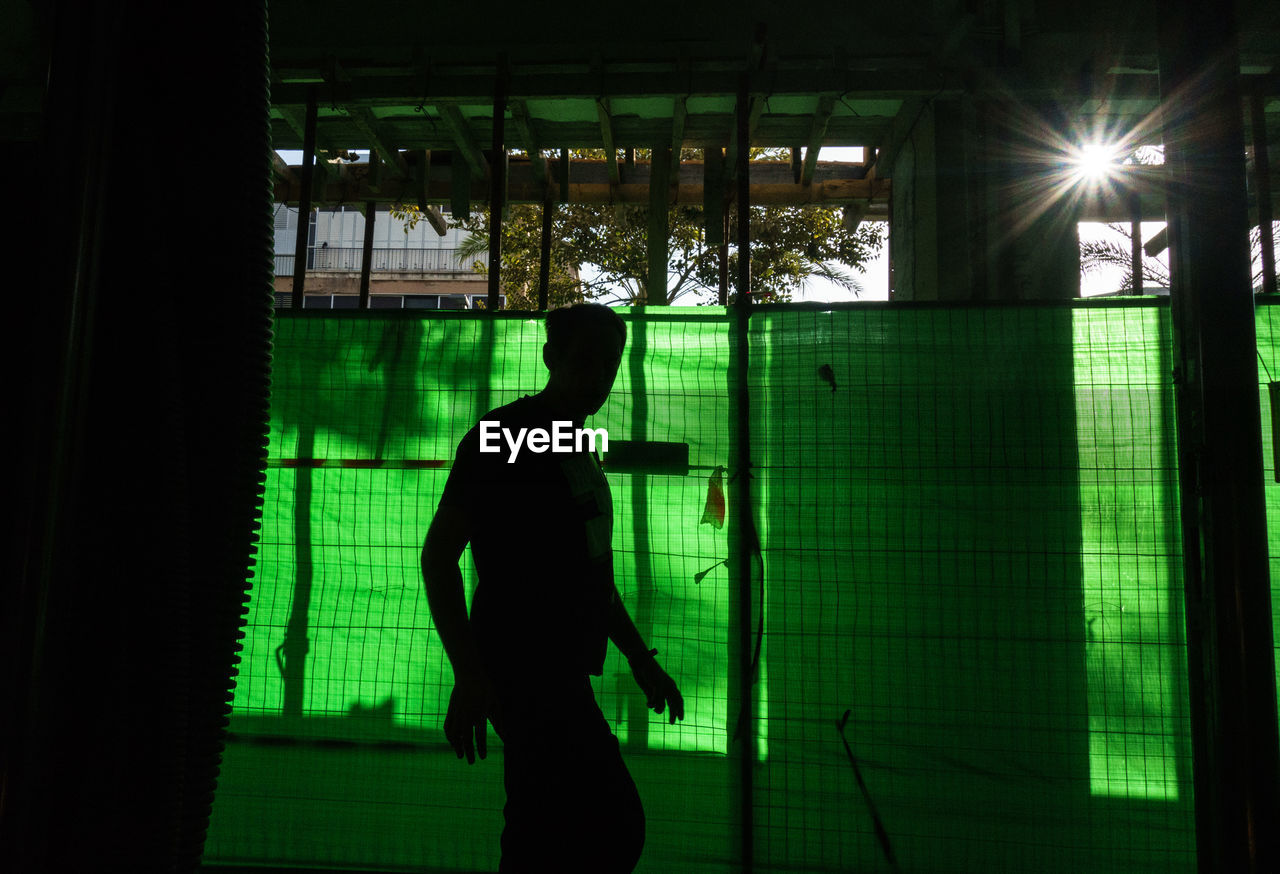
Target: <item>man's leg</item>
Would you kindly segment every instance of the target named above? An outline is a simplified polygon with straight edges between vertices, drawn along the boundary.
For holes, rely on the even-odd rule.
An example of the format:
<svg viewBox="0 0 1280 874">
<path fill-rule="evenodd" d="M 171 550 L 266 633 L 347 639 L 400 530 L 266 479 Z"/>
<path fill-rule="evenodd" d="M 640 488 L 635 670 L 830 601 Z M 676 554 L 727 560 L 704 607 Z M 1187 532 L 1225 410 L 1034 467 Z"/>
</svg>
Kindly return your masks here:
<svg viewBox="0 0 1280 874">
<path fill-rule="evenodd" d="M 587 678 L 581 677 L 550 692 L 546 687 L 511 690 L 502 696 L 506 800 L 500 872 L 507 874 L 544 871 L 629 872 L 636 867 L 644 841 L 644 815 L 638 792 L 621 756 L 618 743 L 598 707 Z"/>
</svg>

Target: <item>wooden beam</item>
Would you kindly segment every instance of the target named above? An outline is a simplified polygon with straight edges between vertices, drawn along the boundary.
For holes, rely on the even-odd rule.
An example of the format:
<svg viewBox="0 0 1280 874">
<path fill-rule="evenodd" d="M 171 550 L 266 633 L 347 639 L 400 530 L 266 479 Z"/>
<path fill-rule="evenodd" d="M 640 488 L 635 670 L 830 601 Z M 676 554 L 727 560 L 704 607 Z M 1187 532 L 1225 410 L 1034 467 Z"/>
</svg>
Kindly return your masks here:
<svg viewBox="0 0 1280 874">
<path fill-rule="evenodd" d="M 797 184 L 800 182 L 803 164 L 801 154 L 801 148 L 794 146 L 790 148 L 790 164 L 793 175 L 793 179 Z"/>
<path fill-rule="evenodd" d="M 827 94 L 819 97 L 816 109 L 812 120 L 808 142 L 799 180 L 800 184 L 806 186 L 812 183 L 814 171 L 816 167 L 823 140 L 835 103 L 835 97 Z"/>
<path fill-rule="evenodd" d="M 455 150 L 457 146 L 451 131 L 433 115 L 434 126 L 424 123 L 422 116 L 407 106 L 402 114 L 381 119 L 382 128 L 401 150 L 428 148 L 438 151 Z M 601 128 L 597 114 L 593 111 L 589 118 L 566 121 L 533 118 L 538 145 L 543 152 L 563 148 L 602 148 Z M 752 135 L 752 146 L 792 147 L 806 143 L 813 114 L 787 115 L 766 112 L 762 113 Z M 875 146 L 892 121 L 892 116 L 857 116 L 833 114 L 827 127 L 827 141 L 854 145 Z M 684 120 L 683 148 L 725 147 L 732 137 L 732 114 L 728 112 L 687 113 Z M 650 118 L 614 114 L 611 131 L 615 144 L 648 144 L 668 141 L 672 133 L 672 119 L 668 114 Z M 327 116 L 320 118 L 318 136 L 320 142 L 348 148 L 368 148 L 367 136 L 346 116 Z M 300 149 L 301 139 L 282 119 L 274 118 L 272 134 L 276 149 Z M 487 118 L 471 120 L 479 136 L 487 135 Z M 515 145 L 522 143 L 514 131 L 510 138 Z"/>
<path fill-rule="evenodd" d="M 924 101 L 920 99 L 903 100 L 898 112 L 877 147 L 877 156 L 871 172 L 877 180 L 891 178 L 893 165 L 898 154 L 913 130 L 924 109 Z"/>
<path fill-rule="evenodd" d="M 509 102 L 513 122 L 529 157 L 535 180 L 544 184 L 547 180 L 547 163 L 545 159 L 540 153 L 540 149 L 531 117 L 524 100 L 514 99 Z"/>
<path fill-rule="evenodd" d="M 423 150 L 415 167 L 415 181 L 417 185 L 417 194 L 418 206 L 431 226 L 439 236 L 444 237 L 448 231 L 448 225 L 438 206 L 429 202 L 431 167 L 432 156 L 430 150 Z"/>
<path fill-rule="evenodd" d="M 450 133 L 457 152 L 462 156 L 472 173 L 478 177 L 486 177 L 489 172 L 488 163 L 473 138 L 467 121 L 456 104 L 438 104 L 437 108 Z"/>
<path fill-rule="evenodd" d="M 291 309 L 302 310 L 304 301 L 310 213 L 313 205 L 313 192 L 317 106 L 315 86 L 311 86 L 309 93 L 304 124 L 304 152 L 300 184 L 299 211 L 295 241 L 295 259 L 293 275 Z"/>
<path fill-rule="evenodd" d="M 494 161 L 489 183 L 489 251 L 487 309 L 492 312 L 497 312 L 500 302 L 500 287 L 503 214 L 507 196 L 507 162 L 504 127 L 506 107 L 505 57 L 500 54 L 493 98 L 491 152 Z"/>
<path fill-rule="evenodd" d="M 366 202 L 364 210 L 364 230 L 358 304 L 359 309 L 369 309 L 370 278 L 377 206 L 375 202 Z"/>
<path fill-rule="evenodd" d="M 690 94 L 733 97 L 743 72 L 714 61 L 691 71 L 679 71 L 674 64 L 658 69 L 595 69 L 584 64 L 580 72 L 547 73 L 544 60 L 540 69 L 523 71 L 516 67 L 511 76 L 511 93 L 527 100 L 596 99 L 603 94 L 615 98 L 667 98 Z M 748 74 L 750 92 L 780 97 L 833 93 L 846 94 L 852 99 L 897 100 L 933 95 L 958 96 L 967 92 L 964 74 L 958 70 L 885 68 L 881 70 L 850 70 L 847 65 L 805 63 L 756 70 Z M 354 76 L 351 83 L 337 83 L 328 89 L 337 103 L 371 106 L 414 106 L 425 85 L 421 74 L 390 75 L 373 73 Z M 491 97 L 492 69 L 482 70 L 480 65 L 471 65 L 473 73 L 433 66 L 429 87 L 435 100 L 481 106 Z M 272 106 L 305 104 L 307 83 L 286 81 L 272 86 Z M 1149 91 L 1154 76 L 1121 74 L 1114 78 L 1120 83 L 1135 81 Z M 1114 92 L 1116 81 L 1096 84 L 1092 91 L 1100 98 Z"/>
<path fill-rule="evenodd" d="M 408 175 L 405 161 L 381 127 L 370 109 L 358 107 L 347 107 L 349 117 L 367 139 L 370 147 L 391 170 L 403 177 Z"/>
<path fill-rule="evenodd" d="M 621 182 L 617 159 L 609 101 L 607 97 L 597 98 L 596 105 L 601 137 L 608 167 L 610 185 L 617 185 Z"/>
<path fill-rule="evenodd" d="M 759 122 L 764 106 L 764 98 L 760 95 L 749 96 L 749 108 L 746 129 L 748 137 L 748 156 L 751 141 L 754 141 L 754 134 Z M 743 129 L 741 125 L 735 125 L 730 140 L 725 157 L 725 165 L 731 179 L 735 176 L 739 162 L 738 157 L 739 138 Z"/>
<path fill-rule="evenodd" d="M 413 169 L 413 177 L 415 184 L 418 209 L 424 211 L 429 208 L 429 192 L 431 169 L 431 150 L 420 150 L 417 155 L 417 160 Z"/>
<path fill-rule="evenodd" d="M 707 247 L 717 247 L 725 244 L 724 224 L 725 204 L 724 184 L 725 180 L 723 151 L 718 148 L 704 149 L 703 176 L 703 184 L 704 236 Z"/>
<path fill-rule="evenodd" d="M 678 166 L 681 152 L 684 143 L 685 125 L 687 117 L 687 96 L 678 96 L 673 99 L 671 148 L 673 165 Z"/>
<path fill-rule="evenodd" d="M 301 115 L 298 111 L 298 107 L 292 105 L 274 104 L 274 108 L 299 140 L 305 140 L 305 124 L 306 108 L 303 104 Z"/>
<path fill-rule="evenodd" d="M 1263 292 L 1274 294 L 1277 290 L 1277 281 L 1272 222 L 1273 211 L 1269 151 L 1265 115 L 1265 95 L 1256 90 L 1249 95 L 1252 138 L 1254 149 L 1254 172 L 1256 207 L 1261 249 L 1262 287 Z"/>
<path fill-rule="evenodd" d="M 757 201 L 750 187 L 750 167 L 749 154 L 751 122 L 757 103 L 764 102 L 759 98 L 752 98 L 749 111 L 744 105 L 747 97 L 747 77 L 743 76 L 738 94 L 735 133 L 740 146 L 735 156 L 733 171 L 736 187 L 735 196 L 737 220 L 737 246 L 738 264 L 736 289 L 738 294 L 737 304 L 740 312 L 747 312 L 751 304 L 750 238 L 750 206 Z M 749 595 L 750 590 L 749 571 L 744 571 L 744 587 Z M 749 691 L 743 698 L 744 714 L 750 705 L 751 697 Z M 750 681 L 744 679 L 744 692 L 749 689 Z M 749 603 L 744 611 L 749 621 L 750 608 Z M 746 486 L 748 477 L 743 477 L 742 486 Z"/>
<path fill-rule="evenodd" d="M 433 229 L 442 237 L 446 235 L 449 229 L 447 221 L 444 218 L 439 206 L 433 205 L 429 205 L 424 211 L 425 216 Z"/>
<path fill-rule="evenodd" d="M 299 180 L 292 170 L 276 151 L 272 150 L 271 157 L 273 170 L 277 178 L 281 179 L 290 183 L 296 184 Z"/>
<path fill-rule="evenodd" d="M 680 175 L 681 153 L 683 148 L 685 124 L 687 113 L 686 97 L 681 96 L 673 99 L 672 127 L 670 165 L 671 169 L 670 176 L 672 186 L 678 189 L 680 182 Z M 678 192 L 672 199 L 678 198 Z"/>
<path fill-rule="evenodd" d="M 549 282 L 553 215 L 555 208 L 550 196 L 550 189 L 546 188 L 546 196 L 542 205 L 539 256 L 538 309 L 542 311 L 548 310 L 549 290 Z"/>
<path fill-rule="evenodd" d="M 770 205 L 814 205 L 841 206 L 861 200 L 883 205 L 890 189 L 890 181 L 855 178 L 848 173 L 861 166 L 821 161 L 813 183 L 808 187 L 793 183 L 788 162 L 751 161 L 751 202 Z M 560 202 L 583 203 L 648 203 L 651 168 L 647 162 L 636 163 L 636 181 L 612 186 L 608 180 L 607 162 L 600 160 L 573 161 L 573 177 L 563 189 Z M 317 204 L 370 201 L 389 204 L 403 197 L 403 191 L 384 185 L 382 192 L 372 191 L 369 165 L 359 164 L 343 167 L 341 176 L 332 176 L 323 187 L 316 183 L 312 200 Z M 471 199 L 487 200 L 487 188 L 483 180 L 474 179 L 466 162 L 451 154 L 450 173 L 433 173 L 425 193 L 428 203 L 451 203 L 456 216 L 466 216 Z M 508 203 L 542 203 L 545 186 L 537 182 L 528 163 L 518 159 L 511 160 Z M 681 182 L 671 201 L 683 205 L 704 205 L 704 162 L 692 161 L 681 164 Z M 279 179 L 274 190 L 277 202 L 297 203 L 301 186 Z M 1156 198 L 1163 196 L 1154 188 L 1144 189 L 1144 209 L 1155 209 Z M 1123 220 L 1128 212 L 1111 218 Z M 557 161 L 557 182 L 562 163 Z M 293 167 L 296 176 L 302 168 Z M 834 168 L 824 173 L 823 167 Z"/>
<path fill-rule="evenodd" d="M 470 205 L 473 194 L 471 168 L 465 160 L 459 160 L 458 153 L 453 152 L 450 168 L 450 201 L 452 214 L 465 220 L 470 218 Z"/>
</svg>

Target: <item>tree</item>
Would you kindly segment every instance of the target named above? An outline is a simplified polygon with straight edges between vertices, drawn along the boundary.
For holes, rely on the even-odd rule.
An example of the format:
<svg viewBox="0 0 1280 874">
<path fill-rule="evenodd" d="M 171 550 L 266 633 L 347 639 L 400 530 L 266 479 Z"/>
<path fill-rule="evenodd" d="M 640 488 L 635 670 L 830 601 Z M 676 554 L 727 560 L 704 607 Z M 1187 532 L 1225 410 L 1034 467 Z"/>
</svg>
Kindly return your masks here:
<svg viewBox="0 0 1280 874">
<path fill-rule="evenodd" d="M 553 306 L 581 299 L 634 302 L 647 298 L 650 287 L 647 247 L 648 208 L 637 205 L 569 204 L 554 208 L 548 304 Z M 884 225 L 864 223 L 851 232 L 845 225 L 840 207 L 752 207 L 750 224 L 753 285 L 761 301 L 786 301 L 811 277 L 826 277 L 858 297 L 863 289 L 847 268 L 859 269 L 873 257 L 885 237 Z M 715 303 L 720 271 L 718 248 L 705 245 L 703 207 L 683 205 L 669 208 L 668 260 L 665 302 Z M 542 207 L 537 205 L 510 205 L 503 222 L 501 283 L 509 308 L 534 309 L 537 303 Z M 462 249 L 463 255 L 484 255 L 488 250 L 488 210 L 478 208 L 468 219 L 451 223 L 469 232 Z M 729 245 L 729 276 L 736 276 L 737 246 Z M 409 222 L 414 221 L 413 207 L 398 207 Z M 776 157 L 766 150 L 753 150 L 753 158 Z M 601 152 L 580 151 L 576 157 L 601 157 Z M 731 230 L 736 224 L 736 211 L 730 210 Z M 484 272 L 488 265 L 478 261 L 476 268 Z"/>
<path fill-rule="evenodd" d="M 1120 293 L 1128 293 L 1132 287 L 1132 234 L 1131 225 L 1122 223 L 1111 223 L 1106 226 L 1117 238 L 1112 240 L 1100 239 L 1081 241 L 1081 276 L 1111 268 L 1121 268 L 1124 272 L 1116 290 Z M 1142 278 L 1144 286 L 1150 284 L 1168 289 L 1172 284 L 1168 266 L 1164 259 L 1144 256 L 1142 260 Z M 1258 227 L 1252 227 L 1249 233 L 1250 242 L 1252 283 L 1255 290 L 1260 290 L 1262 284 L 1261 235 Z M 1280 223 L 1273 223 L 1273 239 L 1280 239 Z"/>
</svg>

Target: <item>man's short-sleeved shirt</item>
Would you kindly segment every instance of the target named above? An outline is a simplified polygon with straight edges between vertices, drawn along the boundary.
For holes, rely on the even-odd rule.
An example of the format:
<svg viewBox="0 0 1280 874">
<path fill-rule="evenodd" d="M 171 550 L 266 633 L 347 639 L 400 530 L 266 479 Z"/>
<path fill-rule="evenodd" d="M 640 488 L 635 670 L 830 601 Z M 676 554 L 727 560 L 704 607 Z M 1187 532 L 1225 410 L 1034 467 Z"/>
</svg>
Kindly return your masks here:
<svg viewBox="0 0 1280 874">
<path fill-rule="evenodd" d="M 481 452 L 481 424 L 492 421 L 515 436 L 521 428 L 553 431 L 554 414 L 536 397 L 525 396 L 488 414 L 463 437 L 439 504 L 463 510 L 479 581 L 472 599 L 471 622 L 487 670 L 498 677 L 516 675 L 525 663 L 547 669 L 601 674 L 607 642 L 607 618 L 613 592 L 611 495 L 597 457 L 583 445 L 581 452 L 534 452 L 522 444 L 513 463 L 507 439 L 498 437 L 499 452 Z"/>
</svg>

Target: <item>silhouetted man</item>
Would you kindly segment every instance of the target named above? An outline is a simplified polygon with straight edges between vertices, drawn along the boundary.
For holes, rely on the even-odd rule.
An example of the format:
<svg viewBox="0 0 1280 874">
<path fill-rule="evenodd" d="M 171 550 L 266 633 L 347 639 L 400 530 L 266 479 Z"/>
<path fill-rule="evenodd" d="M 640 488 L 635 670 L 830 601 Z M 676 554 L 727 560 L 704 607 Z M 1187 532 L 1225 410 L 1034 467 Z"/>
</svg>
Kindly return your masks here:
<svg viewBox="0 0 1280 874">
<path fill-rule="evenodd" d="M 547 313 L 543 359 L 550 376 L 543 391 L 491 411 L 462 440 L 423 549 L 422 564 L 429 606 L 456 678 L 443 728 L 459 758 L 486 757 L 486 719 L 504 741 L 506 801 L 500 872 L 556 871 L 631 872 L 644 843 L 644 816 L 637 790 L 622 760 L 617 742 L 595 701 L 588 674 L 601 675 L 608 639 L 622 651 L 651 708 L 683 720 L 683 702 L 677 687 L 647 647 L 622 604 L 614 584 L 611 553 L 612 504 L 608 485 L 583 425 L 604 404 L 616 376 L 626 338 L 625 324 L 610 308 L 597 304 L 581 304 Z M 468 540 L 479 577 L 468 621 L 458 561 Z"/>
</svg>

